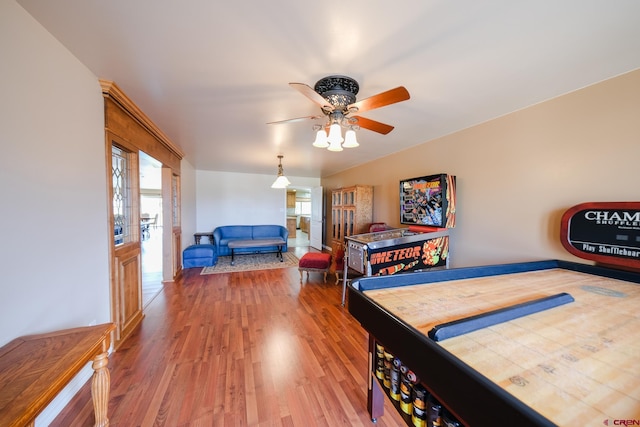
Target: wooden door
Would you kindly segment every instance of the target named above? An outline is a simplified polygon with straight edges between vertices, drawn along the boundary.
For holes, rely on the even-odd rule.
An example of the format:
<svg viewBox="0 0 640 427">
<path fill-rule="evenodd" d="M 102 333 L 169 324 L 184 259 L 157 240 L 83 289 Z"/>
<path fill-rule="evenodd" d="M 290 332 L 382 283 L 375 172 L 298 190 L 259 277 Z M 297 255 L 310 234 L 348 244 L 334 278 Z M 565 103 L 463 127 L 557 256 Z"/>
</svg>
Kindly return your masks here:
<svg viewBox="0 0 640 427">
<path fill-rule="evenodd" d="M 108 151 L 111 155 L 107 155 L 109 192 L 111 203 L 109 203 L 110 230 L 113 237 L 110 247 L 111 273 L 111 298 L 112 320 L 116 327 L 114 334 L 114 345 L 116 349 L 141 321 L 143 316 L 142 307 L 141 244 L 141 236 L 139 202 L 139 191 L 138 150 L 109 132 L 107 132 Z"/>
<path fill-rule="evenodd" d="M 163 273 L 165 282 L 171 281 L 181 273 L 182 265 L 181 249 L 182 245 L 181 240 L 181 207 L 180 176 L 175 173 L 169 168 L 163 167 L 162 173 L 163 185 L 163 230 L 170 231 L 164 233 L 163 246 Z"/>
</svg>

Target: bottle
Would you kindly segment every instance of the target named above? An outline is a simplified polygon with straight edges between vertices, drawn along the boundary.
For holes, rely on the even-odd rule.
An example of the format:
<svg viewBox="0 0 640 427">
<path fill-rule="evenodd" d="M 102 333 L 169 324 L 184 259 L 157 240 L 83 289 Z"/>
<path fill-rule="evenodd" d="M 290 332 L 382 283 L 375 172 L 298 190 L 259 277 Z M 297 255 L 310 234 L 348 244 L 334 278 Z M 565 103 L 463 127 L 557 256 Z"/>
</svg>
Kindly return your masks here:
<svg viewBox="0 0 640 427">
<path fill-rule="evenodd" d="M 427 392 L 425 388 L 420 384 L 415 384 L 413 391 L 414 391 L 412 422 L 415 427 L 426 427 L 426 406 Z"/>
<path fill-rule="evenodd" d="M 441 418 L 443 427 L 461 427 L 461 424 L 450 412 L 443 408 Z"/>
<path fill-rule="evenodd" d="M 427 398 L 426 417 L 426 427 L 441 427 L 441 419 L 442 405 L 431 395 Z"/>
<path fill-rule="evenodd" d="M 391 384 L 391 373 L 393 361 L 394 356 L 386 350 L 384 350 L 384 373 L 383 386 L 388 389 L 390 388 Z"/>
<path fill-rule="evenodd" d="M 376 358 L 375 373 L 376 377 L 380 380 L 384 380 L 384 364 L 385 360 L 384 355 L 384 347 L 380 344 L 376 342 Z"/>
<path fill-rule="evenodd" d="M 390 397 L 395 401 L 400 401 L 400 372 L 401 362 L 399 358 L 394 358 L 392 362 L 391 370 L 390 375 Z"/>
<path fill-rule="evenodd" d="M 400 366 L 400 410 L 406 414 L 411 416 L 412 406 L 412 399 L 413 385 L 409 380 L 408 373 L 410 372 L 408 367 L 405 365 Z"/>
<path fill-rule="evenodd" d="M 402 365 L 400 370 L 401 374 L 400 389 L 400 407 L 403 412 L 408 415 L 412 415 L 413 393 L 414 382 L 411 381 L 411 378 L 416 376 L 411 372 L 406 365 Z"/>
</svg>

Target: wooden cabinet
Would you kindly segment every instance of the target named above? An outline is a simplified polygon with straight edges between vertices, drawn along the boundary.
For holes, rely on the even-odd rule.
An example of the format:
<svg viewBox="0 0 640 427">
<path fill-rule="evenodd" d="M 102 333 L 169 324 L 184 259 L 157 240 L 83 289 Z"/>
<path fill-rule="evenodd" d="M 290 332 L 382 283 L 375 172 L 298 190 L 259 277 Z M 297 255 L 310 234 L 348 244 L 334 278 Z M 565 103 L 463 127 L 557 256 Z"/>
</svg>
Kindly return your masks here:
<svg viewBox="0 0 640 427">
<path fill-rule="evenodd" d="M 296 236 L 296 222 L 297 222 L 295 217 L 287 217 L 287 224 L 286 226 L 289 233 L 288 237 L 291 238 L 295 238 Z"/>
<path fill-rule="evenodd" d="M 337 189 L 333 190 L 331 199 L 332 207 L 331 215 L 332 219 L 331 234 L 334 241 L 343 242 L 345 237 L 357 234 L 361 234 L 368 231 L 368 227 L 372 221 L 373 217 L 373 186 L 355 185 L 355 186 Z"/>
<path fill-rule="evenodd" d="M 296 193 L 294 192 L 287 192 L 287 196 L 286 203 L 287 208 L 295 208 L 296 198 Z"/>
<path fill-rule="evenodd" d="M 309 233 L 310 225 L 310 218 L 306 216 L 301 216 L 300 219 L 300 230 L 308 234 Z"/>
</svg>

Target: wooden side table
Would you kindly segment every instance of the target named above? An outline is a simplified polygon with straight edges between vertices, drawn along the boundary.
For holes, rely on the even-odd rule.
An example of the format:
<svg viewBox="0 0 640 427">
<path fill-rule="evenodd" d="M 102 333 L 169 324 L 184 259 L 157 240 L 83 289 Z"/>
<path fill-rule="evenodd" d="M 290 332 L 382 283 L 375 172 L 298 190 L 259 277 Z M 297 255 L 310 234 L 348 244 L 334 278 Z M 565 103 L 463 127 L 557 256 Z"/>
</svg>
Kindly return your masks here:
<svg viewBox="0 0 640 427">
<path fill-rule="evenodd" d="M 113 323 L 77 328 L 17 338 L 0 348 L 0 426 L 33 426 L 37 416 L 88 362 L 93 361 L 92 367 L 94 371 L 91 388 L 95 415 L 95 426 L 104 427 L 110 425 L 107 416 L 110 382 L 110 376 L 107 367 L 111 333 L 115 328 Z"/>
<path fill-rule="evenodd" d="M 214 244 L 213 232 L 198 232 L 194 234 L 195 244 L 200 244 L 200 241 L 203 236 L 207 236 L 209 238 L 210 244 Z"/>
</svg>

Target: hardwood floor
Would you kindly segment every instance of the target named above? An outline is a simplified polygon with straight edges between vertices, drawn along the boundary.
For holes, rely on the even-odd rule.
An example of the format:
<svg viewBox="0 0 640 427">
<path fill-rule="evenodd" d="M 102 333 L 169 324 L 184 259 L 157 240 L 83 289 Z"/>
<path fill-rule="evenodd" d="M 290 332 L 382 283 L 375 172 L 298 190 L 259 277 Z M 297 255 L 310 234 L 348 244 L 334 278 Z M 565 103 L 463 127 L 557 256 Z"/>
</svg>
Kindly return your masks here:
<svg viewBox="0 0 640 427">
<path fill-rule="evenodd" d="M 108 415 L 112 426 L 344 426 L 373 425 L 366 410 L 367 334 L 341 305 L 341 287 L 330 281 L 323 284 L 321 274 L 314 274 L 301 285 L 297 267 L 241 273 L 200 276 L 200 268 L 187 269 L 182 280 L 173 284 L 167 284 L 145 309 L 146 315 L 140 328 L 110 357 L 111 391 Z M 53 426 L 93 426 L 93 412 L 89 387 L 87 383 L 54 422 Z M 386 402 L 385 415 L 378 419 L 377 426 L 405 426 L 404 422 Z M 290 249 L 300 257 L 308 248 L 298 247 Z"/>
</svg>

